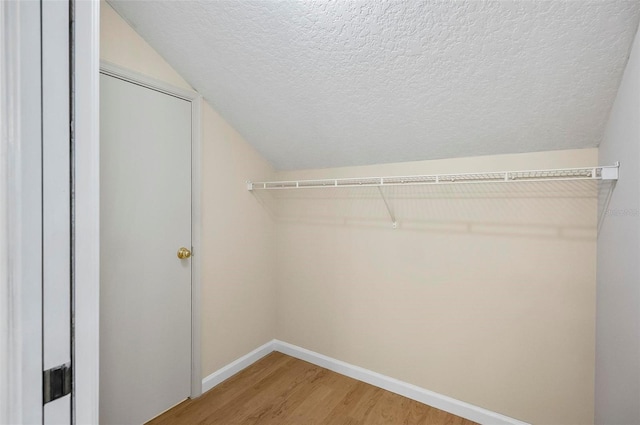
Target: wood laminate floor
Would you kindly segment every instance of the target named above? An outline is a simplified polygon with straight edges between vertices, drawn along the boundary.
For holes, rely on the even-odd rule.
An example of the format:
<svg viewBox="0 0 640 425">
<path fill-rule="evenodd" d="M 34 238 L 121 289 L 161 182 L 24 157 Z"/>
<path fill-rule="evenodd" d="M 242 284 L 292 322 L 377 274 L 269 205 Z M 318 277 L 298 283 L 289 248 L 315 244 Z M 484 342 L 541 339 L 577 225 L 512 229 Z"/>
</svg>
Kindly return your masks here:
<svg viewBox="0 0 640 425">
<path fill-rule="evenodd" d="M 273 352 L 195 400 L 187 400 L 147 423 L 153 425 L 183 424 L 232 425 L 236 424 L 305 425 L 321 424 L 326 425 L 416 425 L 431 424 L 472 425 L 472 422 L 398 395 L 277 352 Z"/>
</svg>

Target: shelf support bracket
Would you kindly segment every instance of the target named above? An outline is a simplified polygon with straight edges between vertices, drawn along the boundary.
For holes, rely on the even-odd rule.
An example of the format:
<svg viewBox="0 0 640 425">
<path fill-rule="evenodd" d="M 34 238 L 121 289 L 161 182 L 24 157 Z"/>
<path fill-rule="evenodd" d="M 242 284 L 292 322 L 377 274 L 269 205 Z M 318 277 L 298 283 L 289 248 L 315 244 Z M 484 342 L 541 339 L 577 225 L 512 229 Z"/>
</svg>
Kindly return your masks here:
<svg viewBox="0 0 640 425">
<path fill-rule="evenodd" d="M 602 209 L 598 218 L 597 229 L 597 234 L 599 237 L 600 230 L 608 211 L 608 209 L 614 189 L 615 188 L 616 180 L 613 180 L 608 190 Z"/>
<path fill-rule="evenodd" d="M 604 181 L 610 181 L 610 185 L 603 205 L 601 211 L 599 211 L 599 215 L 597 225 L 597 236 L 599 236 L 602 225 L 607 214 L 612 195 L 619 177 L 619 171 L 620 163 L 618 160 L 613 167 L 603 167 L 602 170 L 601 179 Z"/>
<path fill-rule="evenodd" d="M 379 192 L 384 203 L 388 213 L 392 221 L 392 228 L 396 229 L 398 226 L 398 224 L 394 214 L 388 202 L 387 198 L 386 198 L 382 189 L 381 186 L 377 186 L 377 188 Z"/>
</svg>

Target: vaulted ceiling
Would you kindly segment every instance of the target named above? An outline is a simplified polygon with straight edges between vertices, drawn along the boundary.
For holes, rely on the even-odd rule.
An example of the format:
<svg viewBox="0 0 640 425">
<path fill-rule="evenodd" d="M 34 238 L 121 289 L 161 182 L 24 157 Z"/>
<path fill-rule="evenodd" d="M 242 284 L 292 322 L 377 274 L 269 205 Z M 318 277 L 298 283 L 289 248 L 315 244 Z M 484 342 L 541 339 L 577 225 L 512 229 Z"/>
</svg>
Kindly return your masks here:
<svg viewBox="0 0 640 425">
<path fill-rule="evenodd" d="M 113 0 L 109 2 L 211 105 L 278 169 L 316 168 L 480 155 L 594 147 L 600 142 L 638 24 L 640 2 L 616 0 L 572 1 L 405 1 L 343 0 L 339 1 L 285 0 L 147 1 Z"/>
</svg>

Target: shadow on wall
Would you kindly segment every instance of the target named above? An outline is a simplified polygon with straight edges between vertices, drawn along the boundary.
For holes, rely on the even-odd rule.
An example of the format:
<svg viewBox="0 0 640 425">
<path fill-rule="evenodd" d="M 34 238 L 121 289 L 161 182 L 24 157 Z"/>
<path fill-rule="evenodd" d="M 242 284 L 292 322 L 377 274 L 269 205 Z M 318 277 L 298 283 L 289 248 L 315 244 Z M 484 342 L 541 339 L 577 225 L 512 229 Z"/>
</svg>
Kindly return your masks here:
<svg viewBox="0 0 640 425">
<path fill-rule="evenodd" d="M 312 225 L 330 225 L 368 227 L 393 230 L 393 216 L 398 224 L 394 231 L 415 231 L 462 234 L 466 233 L 535 238 L 578 240 L 596 240 L 598 212 L 604 208 L 602 195 L 606 190 L 602 183 L 588 180 L 582 181 L 527 182 L 503 184 L 495 183 L 407 186 L 366 187 L 354 188 L 325 188 L 268 190 L 254 190 L 255 197 L 277 223 L 296 223 Z"/>
</svg>

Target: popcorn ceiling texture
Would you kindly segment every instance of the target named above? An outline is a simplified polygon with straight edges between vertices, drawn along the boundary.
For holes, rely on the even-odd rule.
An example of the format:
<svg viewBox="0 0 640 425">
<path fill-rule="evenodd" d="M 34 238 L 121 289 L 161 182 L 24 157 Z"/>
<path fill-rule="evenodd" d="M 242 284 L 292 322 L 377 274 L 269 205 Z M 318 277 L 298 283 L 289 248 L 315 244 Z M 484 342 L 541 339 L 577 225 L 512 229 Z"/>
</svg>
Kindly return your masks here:
<svg viewBox="0 0 640 425">
<path fill-rule="evenodd" d="M 277 169 L 317 168 L 468 156 L 593 147 L 600 143 L 639 20 L 640 1 L 395 1 L 391 2 L 365 1 L 141 1 L 111 0 L 110 4 Z"/>
</svg>

